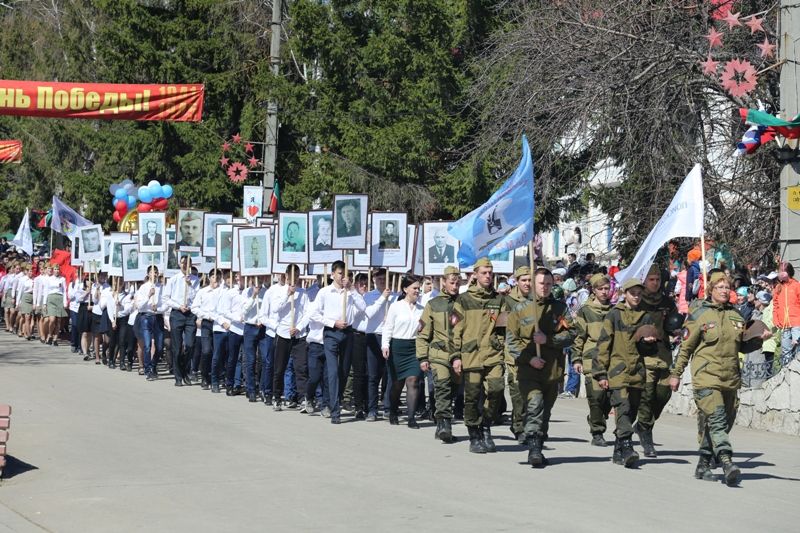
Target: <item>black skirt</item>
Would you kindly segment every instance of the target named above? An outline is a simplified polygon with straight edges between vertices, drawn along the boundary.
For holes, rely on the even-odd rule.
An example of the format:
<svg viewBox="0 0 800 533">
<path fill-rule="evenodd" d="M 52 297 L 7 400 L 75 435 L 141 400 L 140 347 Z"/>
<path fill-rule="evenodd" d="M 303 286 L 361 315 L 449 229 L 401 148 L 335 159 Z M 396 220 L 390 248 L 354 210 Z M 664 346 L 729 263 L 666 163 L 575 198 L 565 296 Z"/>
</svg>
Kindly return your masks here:
<svg viewBox="0 0 800 533">
<path fill-rule="evenodd" d="M 92 326 L 91 330 L 93 334 L 105 334 L 110 332 L 112 328 L 110 320 L 108 314 L 105 309 L 100 316 L 92 313 Z"/>
<path fill-rule="evenodd" d="M 91 320 L 92 316 L 88 308 L 88 304 L 84 303 L 81 303 L 77 312 L 78 316 L 77 329 L 79 333 L 87 333 L 91 332 L 91 328 L 92 322 Z"/>
</svg>

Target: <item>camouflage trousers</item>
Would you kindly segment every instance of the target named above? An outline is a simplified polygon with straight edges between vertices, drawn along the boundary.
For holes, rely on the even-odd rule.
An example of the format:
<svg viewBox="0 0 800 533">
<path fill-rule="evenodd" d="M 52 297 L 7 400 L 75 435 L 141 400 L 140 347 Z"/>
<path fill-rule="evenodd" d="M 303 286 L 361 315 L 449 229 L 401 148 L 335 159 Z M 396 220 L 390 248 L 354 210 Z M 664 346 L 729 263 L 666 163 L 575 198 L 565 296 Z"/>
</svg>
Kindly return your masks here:
<svg viewBox="0 0 800 533">
<path fill-rule="evenodd" d="M 733 426 L 736 416 L 739 402 L 737 390 L 706 389 L 694 389 L 694 397 L 698 410 L 698 438 L 700 455 L 718 456 L 720 452 L 732 453 L 732 448 L 729 437 L 729 433 Z"/>
<path fill-rule="evenodd" d="M 548 382 L 528 381 L 519 382 L 521 396 L 524 400 L 524 433 L 526 441 L 534 437 L 547 439 L 551 412 L 558 395 L 559 381 Z"/>
<path fill-rule="evenodd" d="M 517 377 L 517 366 L 512 363 L 506 363 L 507 380 L 512 407 L 511 422 L 511 430 L 515 435 L 524 432 L 523 415 L 524 405 Z"/>
<path fill-rule="evenodd" d="M 647 369 L 645 384 L 642 393 L 642 398 L 638 409 L 637 420 L 639 426 L 644 430 L 651 431 L 656 421 L 660 416 L 671 397 L 671 390 L 669 386 L 670 371 L 666 368 L 661 369 Z"/>
<path fill-rule="evenodd" d="M 464 422 L 467 427 L 490 426 L 497 417 L 499 407 L 504 391 L 503 365 L 497 365 L 477 370 L 463 370 L 464 388 Z M 480 400 L 483 392 L 485 397 L 482 414 L 480 408 Z"/>
<path fill-rule="evenodd" d="M 642 394 L 642 389 L 629 387 L 611 390 L 611 405 L 615 411 L 615 418 L 616 428 L 614 433 L 618 440 L 630 439 L 633 434 L 633 422 L 637 414 Z"/>
<path fill-rule="evenodd" d="M 611 392 L 601 389 L 594 378 L 590 375 L 586 375 L 585 380 L 586 394 L 589 407 L 589 413 L 587 417 L 587 421 L 592 435 L 602 435 L 606 430 L 607 426 L 606 422 L 611 409 Z"/>
<path fill-rule="evenodd" d="M 451 366 L 434 362 L 430 363 L 434 383 L 435 415 L 437 419 L 453 419 L 453 404 L 460 381 L 461 377 L 452 370 Z"/>
</svg>

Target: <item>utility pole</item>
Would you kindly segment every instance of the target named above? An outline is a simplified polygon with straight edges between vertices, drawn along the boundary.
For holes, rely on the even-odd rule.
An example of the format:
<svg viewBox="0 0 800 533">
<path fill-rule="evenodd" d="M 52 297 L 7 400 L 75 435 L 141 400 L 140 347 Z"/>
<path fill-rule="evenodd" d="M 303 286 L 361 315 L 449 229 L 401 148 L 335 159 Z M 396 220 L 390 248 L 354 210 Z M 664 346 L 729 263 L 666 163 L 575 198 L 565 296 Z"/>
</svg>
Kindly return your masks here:
<svg viewBox="0 0 800 533">
<path fill-rule="evenodd" d="M 782 0 L 779 17 L 780 37 L 780 60 L 784 61 L 781 71 L 780 84 L 781 114 L 785 120 L 791 120 L 800 113 L 797 72 L 799 58 L 796 52 L 795 42 L 800 36 L 800 6 L 796 0 Z M 800 173 L 800 162 L 790 162 L 785 164 L 780 176 L 780 230 L 779 253 L 782 259 L 791 262 L 796 269 L 800 268 Z M 787 140 L 787 144 L 793 144 L 796 149 L 796 141 Z"/>
<path fill-rule="evenodd" d="M 274 98 L 268 102 L 265 138 L 264 175 L 262 183 L 264 190 L 264 201 L 268 202 L 274 188 L 278 133 L 278 104 Z M 282 5 L 282 0 L 273 0 L 273 5 L 271 29 L 270 63 L 273 76 L 279 76 L 281 39 Z"/>
</svg>

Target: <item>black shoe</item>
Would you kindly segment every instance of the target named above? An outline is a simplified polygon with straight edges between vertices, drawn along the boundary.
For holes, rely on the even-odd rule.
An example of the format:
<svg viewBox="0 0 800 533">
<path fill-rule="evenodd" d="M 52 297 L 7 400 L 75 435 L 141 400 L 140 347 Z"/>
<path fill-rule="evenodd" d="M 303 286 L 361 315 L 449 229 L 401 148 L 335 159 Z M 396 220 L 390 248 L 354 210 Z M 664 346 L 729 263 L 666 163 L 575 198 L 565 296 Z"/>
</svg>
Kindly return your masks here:
<svg viewBox="0 0 800 533">
<path fill-rule="evenodd" d="M 740 469 L 736 464 L 732 462 L 732 458 L 729 452 L 724 452 L 719 454 L 719 460 L 722 465 L 725 483 L 729 486 L 734 486 L 738 484 L 740 475 Z"/>
<path fill-rule="evenodd" d="M 356 420 L 365 420 L 366 418 L 366 416 L 363 410 L 360 410 L 356 412 L 355 417 Z"/>
<path fill-rule="evenodd" d="M 258 400 L 255 393 L 249 393 L 248 396 L 248 400 L 250 403 L 254 403 L 258 401 Z"/>
<path fill-rule="evenodd" d="M 175 381 L 174 385 L 177 387 L 182 387 L 183 385 L 184 384 L 180 381 Z"/>
<path fill-rule="evenodd" d="M 203 380 L 201 383 L 201 389 L 204 390 L 208 390 L 210 387 L 209 383 L 207 381 Z"/>
<path fill-rule="evenodd" d="M 127 365 L 126 367 L 125 363 L 121 363 L 119 366 L 119 369 L 122 371 L 126 371 L 127 369 Z"/>
<path fill-rule="evenodd" d="M 231 396 L 235 396 L 235 392 L 233 388 L 226 388 L 226 396 L 233 397 Z"/>
<path fill-rule="evenodd" d="M 436 422 L 436 429 L 434 433 L 434 438 L 437 440 L 441 440 L 441 434 L 443 429 L 443 425 L 444 423 L 442 419 L 437 419 Z"/>
<path fill-rule="evenodd" d="M 377 420 L 377 415 L 374 413 L 369 413 L 366 417 L 366 421 L 369 422 L 376 422 Z"/>
<path fill-rule="evenodd" d="M 615 439 L 613 452 L 612 457 L 612 461 L 614 464 L 621 465 L 623 464 L 621 450 L 620 443 L 619 439 Z"/>
<path fill-rule="evenodd" d="M 471 426 L 468 430 L 470 442 L 469 451 L 472 453 L 484 454 L 487 453 L 479 427 Z"/>
<path fill-rule="evenodd" d="M 211 385 L 211 392 L 214 393 L 219 393 L 221 392 L 220 387 L 219 385 Z"/>
<path fill-rule="evenodd" d="M 442 429 L 439 436 L 440 440 L 445 443 L 451 443 L 456 441 L 452 434 L 452 427 L 451 420 L 447 418 L 442 419 Z"/>
<path fill-rule="evenodd" d="M 244 393 L 245 391 L 244 387 L 240 386 L 237 386 L 233 387 L 232 391 L 234 396 L 240 395 Z"/>
<path fill-rule="evenodd" d="M 710 457 L 706 455 L 701 455 L 698 461 L 694 475 L 695 478 L 697 479 L 709 481 L 714 481 L 714 476 L 711 470 L 710 465 Z"/>
<path fill-rule="evenodd" d="M 157 380 L 157 376 L 155 374 L 151 373 L 147 375 L 146 380 L 149 381 L 153 381 Z"/>
<path fill-rule="evenodd" d="M 634 427 L 634 429 L 637 434 L 639 438 L 640 444 L 642 447 L 644 456 L 649 458 L 653 458 L 657 457 L 652 438 L 652 431 L 641 428 L 638 422 Z"/>
<path fill-rule="evenodd" d="M 533 467 L 543 466 L 546 464 L 546 460 L 542 453 L 542 449 L 543 443 L 541 437 L 534 436 L 530 440 L 527 462 Z"/>
<path fill-rule="evenodd" d="M 264 395 L 263 401 L 266 406 L 271 406 L 272 404 L 272 398 L 268 395 Z"/>
<path fill-rule="evenodd" d="M 295 409 L 299 406 L 298 405 L 297 401 L 293 400 L 291 401 L 289 401 L 286 406 L 289 409 Z"/>
<path fill-rule="evenodd" d="M 112 361 L 108 366 L 109 369 L 116 369 L 116 366 Z"/>
<path fill-rule="evenodd" d="M 496 453 L 496 446 L 491 434 L 490 426 L 485 427 L 481 428 L 481 433 L 483 440 L 484 446 L 488 453 Z"/>
<path fill-rule="evenodd" d="M 390 412 L 389 417 L 389 421 L 390 425 L 399 425 L 399 418 L 398 414 Z"/>
<path fill-rule="evenodd" d="M 182 380 L 183 384 L 189 386 L 193 385 L 193 383 L 190 377 L 188 376 L 184 376 Z"/>
<path fill-rule="evenodd" d="M 631 440 L 628 438 L 626 439 L 620 440 L 619 445 L 620 450 L 621 464 L 628 468 L 633 468 L 639 460 L 639 454 L 633 449 L 633 445 Z"/>
<path fill-rule="evenodd" d="M 415 429 L 419 429 L 420 427 L 416 420 L 414 416 L 412 416 L 408 418 L 407 424 L 408 428 Z"/>
<path fill-rule="evenodd" d="M 331 423 L 337 425 L 341 423 L 340 417 L 338 416 L 332 416 L 331 419 Z"/>
<path fill-rule="evenodd" d="M 589 443 L 593 446 L 604 447 L 608 446 L 603 434 L 593 434 L 592 437 L 591 443 Z"/>
</svg>

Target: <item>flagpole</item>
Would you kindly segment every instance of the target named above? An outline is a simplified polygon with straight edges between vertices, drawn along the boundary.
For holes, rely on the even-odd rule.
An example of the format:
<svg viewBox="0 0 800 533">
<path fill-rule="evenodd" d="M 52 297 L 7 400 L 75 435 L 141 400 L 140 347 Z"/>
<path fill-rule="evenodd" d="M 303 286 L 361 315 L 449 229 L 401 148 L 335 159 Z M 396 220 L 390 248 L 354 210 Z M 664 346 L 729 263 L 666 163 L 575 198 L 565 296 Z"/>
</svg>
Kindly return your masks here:
<svg viewBox="0 0 800 533">
<path fill-rule="evenodd" d="M 536 302 L 536 287 L 535 282 L 534 245 L 533 238 L 529 244 L 529 261 L 530 273 L 532 280 L 534 295 L 533 309 L 534 319 L 533 325 L 534 327 L 533 331 L 534 335 L 538 332 L 539 324 L 539 320 Z M 541 358 L 541 347 L 538 343 L 534 343 L 535 345 L 537 357 Z"/>
<path fill-rule="evenodd" d="M 708 297 L 707 282 L 708 282 L 707 275 L 707 266 L 706 257 L 705 242 L 705 238 L 704 223 L 700 238 L 701 248 L 701 258 L 702 264 L 701 264 L 703 279 L 704 297 Z"/>
</svg>

